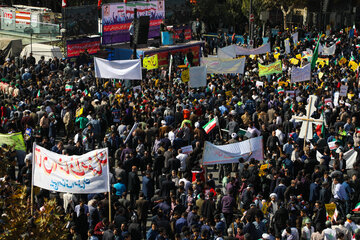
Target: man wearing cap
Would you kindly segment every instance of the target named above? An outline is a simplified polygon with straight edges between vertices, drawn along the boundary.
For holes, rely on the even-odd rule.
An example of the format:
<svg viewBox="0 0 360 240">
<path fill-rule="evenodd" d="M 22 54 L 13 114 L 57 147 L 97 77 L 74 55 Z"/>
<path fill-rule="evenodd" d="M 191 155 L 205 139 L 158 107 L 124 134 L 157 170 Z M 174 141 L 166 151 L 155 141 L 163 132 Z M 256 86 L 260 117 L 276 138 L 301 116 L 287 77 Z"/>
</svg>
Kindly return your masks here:
<svg viewBox="0 0 360 240">
<path fill-rule="evenodd" d="M 306 219 L 305 222 L 306 226 L 304 226 L 301 230 L 301 239 L 308 240 L 312 239 L 311 238 L 311 236 L 315 231 L 315 230 L 313 226 L 311 226 L 311 221 L 310 219 Z"/>
</svg>

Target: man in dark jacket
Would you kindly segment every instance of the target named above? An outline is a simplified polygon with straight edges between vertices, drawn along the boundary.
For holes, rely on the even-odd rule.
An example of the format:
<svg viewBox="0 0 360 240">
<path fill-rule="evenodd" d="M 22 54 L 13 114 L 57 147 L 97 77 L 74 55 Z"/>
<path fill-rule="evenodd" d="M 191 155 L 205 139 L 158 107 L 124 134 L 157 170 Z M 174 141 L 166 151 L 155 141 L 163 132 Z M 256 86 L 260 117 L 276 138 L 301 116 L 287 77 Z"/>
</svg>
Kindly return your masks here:
<svg viewBox="0 0 360 240">
<path fill-rule="evenodd" d="M 319 200 L 320 194 L 320 188 L 319 184 L 320 180 L 318 177 L 314 182 L 310 184 L 310 190 L 309 201 L 310 203 L 314 203 L 315 201 Z"/>
<path fill-rule="evenodd" d="M 137 174 L 137 168 L 136 166 L 132 166 L 132 170 L 129 174 L 128 181 L 128 190 L 130 194 L 130 202 L 131 206 L 134 206 L 135 202 L 137 199 L 139 194 L 140 188 L 140 182 L 139 178 Z"/>
</svg>

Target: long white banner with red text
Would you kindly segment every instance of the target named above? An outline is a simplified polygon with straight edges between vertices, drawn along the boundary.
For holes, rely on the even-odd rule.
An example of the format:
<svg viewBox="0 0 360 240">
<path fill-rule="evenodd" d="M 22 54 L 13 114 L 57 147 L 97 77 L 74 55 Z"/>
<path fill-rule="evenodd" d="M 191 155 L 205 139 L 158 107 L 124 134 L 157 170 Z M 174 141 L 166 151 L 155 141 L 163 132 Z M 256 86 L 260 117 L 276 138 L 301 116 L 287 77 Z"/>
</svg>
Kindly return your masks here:
<svg viewBox="0 0 360 240">
<path fill-rule="evenodd" d="M 109 192 L 109 171 L 108 150 L 107 148 L 95 150 L 79 156 L 75 155 L 73 156 L 61 155 L 46 149 L 38 145 L 34 144 L 33 149 L 33 185 L 49 190 L 61 192 L 78 193 L 96 193 Z"/>
</svg>

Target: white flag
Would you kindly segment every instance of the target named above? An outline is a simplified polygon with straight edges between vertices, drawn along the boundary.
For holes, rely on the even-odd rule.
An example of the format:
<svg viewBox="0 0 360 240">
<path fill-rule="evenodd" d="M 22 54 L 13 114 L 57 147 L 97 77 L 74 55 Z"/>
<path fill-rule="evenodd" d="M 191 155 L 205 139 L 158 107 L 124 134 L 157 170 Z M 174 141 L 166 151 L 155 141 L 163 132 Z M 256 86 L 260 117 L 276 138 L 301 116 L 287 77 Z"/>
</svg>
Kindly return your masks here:
<svg viewBox="0 0 360 240">
<path fill-rule="evenodd" d="M 99 78 L 114 79 L 138 80 L 142 80 L 141 59 L 131 60 L 123 60 L 109 61 L 104 59 L 98 58 L 94 58 L 95 72 L 95 77 Z"/>
<path fill-rule="evenodd" d="M 336 50 L 336 44 L 334 44 L 330 47 L 320 46 L 322 47 L 320 51 L 320 47 L 319 49 L 319 53 L 320 55 L 324 55 L 328 56 L 330 55 L 334 55 Z"/>
<path fill-rule="evenodd" d="M 84 194 L 109 192 L 110 188 L 109 181 L 109 172 L 108 149 L 106 148 L 92 151 L 80 156 L 75 155 L 73 156 L 62 155 L 55 153 L 35 144 L 34 143 L 33 152 L 33 161 L 32 165 L 33 169 L 33 185 L 52 191 L 76 193 Z"/>
</svg>

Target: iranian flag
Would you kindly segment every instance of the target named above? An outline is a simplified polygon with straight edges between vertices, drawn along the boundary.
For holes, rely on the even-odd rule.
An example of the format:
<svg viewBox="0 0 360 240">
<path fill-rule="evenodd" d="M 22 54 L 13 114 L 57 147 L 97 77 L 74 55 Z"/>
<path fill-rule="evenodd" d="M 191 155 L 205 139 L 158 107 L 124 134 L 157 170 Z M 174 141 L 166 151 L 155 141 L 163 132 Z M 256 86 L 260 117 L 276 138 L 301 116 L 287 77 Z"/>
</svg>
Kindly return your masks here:
<svg viewBox="0 0 360 240">
<path fill-rule="evenodd" d="M 187 58 L 187 56 L 185 56 L 184 62 L 184 66 L 185 64 L 188 68 L 189 66 L 189 62 Z"/>
<path fill-rule="evenodd" d="M 71 92 L 73 87 L 72 85 L 68 85 L 68 83 L 65 87 L 65 91 L 67 92 Z"/>
<path fill-rule="evenodd" d="M 62 0 L 62 6 L 63 8 L 67 7 L 67 0 Z"/>
<path fill-rule="evenodd" d="M 280 88 L 277 90 L 278 94 L 284 94 L 285 92 L 283 88 Z"/>
<path fill-rule="evenodd" d="M 87 96 L 89 93 L 87 89 L 85 89 L 82 93 L 83 96 Z"/>
<path fill-rule="evenodd" d="M 357 44 L 356 47 L 356 49 L 359 49 L 360 48 L 360 44 Z"/>
<path fill-rule="evenodd" d="M 356 129 L 356 133 L 360 133 L 360 128 L 358 126 Z"/>
<path fill-rule="evenodd" d="M 355 208 L 351 211 L 356 212 L 360 211 L 360 202 L 358 203 L 357 203 L 355 207 Z"/>
<path fill-rule="evenodd" d="M 203 128 L 207 134 L 216 126 L 218 121 L 216 116 L 215 118 L 210 121 L 205 125 L 204 124 Z"/>
<path fill-rule="evenodd" d="M 36 97 L 39 98 L 41 94 L 40 91 L 41 90 L 38 90 L 37 95 Z"/>
<path fill-rule="evenodd" d="M 336 41 L 336 45 L 337 45 L 341 43 L 341 39 L 339 38 L 337 38 Z"/>
</svg>

